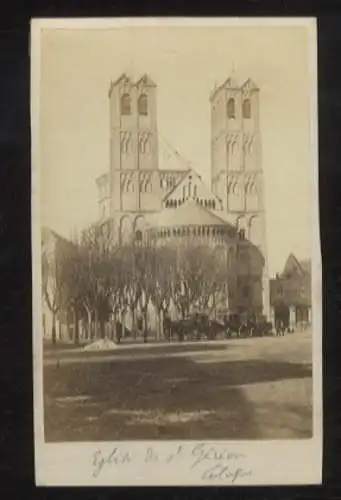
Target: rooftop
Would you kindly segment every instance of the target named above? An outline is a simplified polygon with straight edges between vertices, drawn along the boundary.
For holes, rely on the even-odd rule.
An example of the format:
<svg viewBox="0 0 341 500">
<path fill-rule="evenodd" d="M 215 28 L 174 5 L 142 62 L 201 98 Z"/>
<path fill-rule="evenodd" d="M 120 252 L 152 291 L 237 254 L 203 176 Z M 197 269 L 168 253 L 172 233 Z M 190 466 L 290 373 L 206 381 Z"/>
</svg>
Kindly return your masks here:
<svg viewBox="0 0 341 500">
<path fill-rule="evenodd" d="M 165 209 L 160 213 L 151 215 L 148 221 L 150 227 L 168 227 L 191 226 L 225 226 L 229 225 L 232 226 L 232 223 L 221 217 L 215 212 L 202 206 L 194 200 L 190 200 L 176 209 Z"/>
</svg>

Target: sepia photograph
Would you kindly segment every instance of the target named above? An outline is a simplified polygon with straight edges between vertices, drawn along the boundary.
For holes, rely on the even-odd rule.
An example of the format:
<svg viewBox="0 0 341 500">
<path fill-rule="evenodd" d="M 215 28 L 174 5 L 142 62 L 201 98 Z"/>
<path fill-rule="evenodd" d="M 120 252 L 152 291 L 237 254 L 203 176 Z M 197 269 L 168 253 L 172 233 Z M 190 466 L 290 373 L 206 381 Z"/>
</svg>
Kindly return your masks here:
<svg viewBox="0 0 341 500">
<path fill-rule="evenodd" d="M 321 276 L 318 205 L 316 54 L 315 20 L 309 19 L 152 20 L 33 20 L 32 25 L 32 192 L 34 383 L 36 472 L 38 484 L 276 484 L 320 482 L 322 453 Z"/>
</svg>

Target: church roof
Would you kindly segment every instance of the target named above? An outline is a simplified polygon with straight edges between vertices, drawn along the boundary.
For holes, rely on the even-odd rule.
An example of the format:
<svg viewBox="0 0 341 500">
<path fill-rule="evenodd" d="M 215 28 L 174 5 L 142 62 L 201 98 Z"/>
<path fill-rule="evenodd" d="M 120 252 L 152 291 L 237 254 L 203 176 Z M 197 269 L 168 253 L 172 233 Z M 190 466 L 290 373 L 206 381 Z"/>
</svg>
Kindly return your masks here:
<svg viewBox="0 0 341 500">
<path fill-rule="evenodd" d="M 223 84 L 220 85 L 215 87 L 212 91 L 210 95 L 210 100 L 212 100 L 218 92 L 222 89 L 230 89 L 237 90 L 241 89 L 245 91 L 249 90 L 250 91 L 255 91 L 259 90 L 259 88 L 255 82 L 250 78 L 248 78 L 241 86 L 236 79 L 234 73 L 233 75 L 229 77 L 225 80 Z"/>
<path fill-rule="evenodd" d="M 160 134 L 158 136 L 158 151 L 159 167 L 160 171 L 163 171 L 186 172 L 190 170 L 191 166 L 190 162 L 185 158 Z"/>
<path fill-rule="evenodd" d="M 175 209 L 166 209 L 161 212 L 150 217 L 148 226 L 153 227 L 164 227 L 195 226 L 221 226 L 232 225 L 212 211 L 204 207 L 195 201 L 191 200 Z"/>
<path fill-rule="evenodd" d="M 241 87 L 238 83 L 234 75 L 233 73 L 233 75 L 228 77 L 224 82 L 224 83 L 220 85 L 215 87 L 212 91 L 210 95 L 210 100 L 212 100 L 217 93 L 218 92 L 222 89 L 227 88 L 237 90 L 239 90 Z"/>
<path fill-rule="evenodd" d="M 250 78 L 249 78 L 243 83 L 242 88 L 242 89 L 253 90 L 259 90 L 259 88 L 255 82 Z"/>
<path fill-rule="evenodd" d="M 136 86 L 142 84 L 145 86 L 156 87 L 156 83 L 146 74 L 145 74 L 136 82 Z"/>
<path fill-rule="evenodd" d="M 48 239 L 52 238 L 56 241 L 60 241 L 71 245 L 72 243 L 71 241 L 66 238 L 50 228 L 46 226 L 43 226 L 41 230 L 41 236 L 43 241 L 47 241 Z"/>
<path fill-rule="evenodd" d="M 300 266 L 305 274 L 310 275 L 311 273 L 311 263 L 310 259 L 306 259 L 304 260 L 299 260 L 299 262 Z"/>
<path fill-rule="evenodd" d="M 285 277 L 288 273 L 291 274 L 293 270 L 299 274 L 301 276 L 310 276 L 311 274 L 311 263 L 310 259 L 299 259 L 292 253 L 291 252 L 285 263 L 284 269 L 283 270 L 281 274 L 281 277 Z"/>
<path fill-rule="evenodd" d="M 235 214 L 233 215 L 223 211 L 224 210 L 211 210 L 211 213 L 215 214 L 218 217 L 225 221 L 225 223 L 232 226 L 236 226 L 236 216 Z"/>
</svg>

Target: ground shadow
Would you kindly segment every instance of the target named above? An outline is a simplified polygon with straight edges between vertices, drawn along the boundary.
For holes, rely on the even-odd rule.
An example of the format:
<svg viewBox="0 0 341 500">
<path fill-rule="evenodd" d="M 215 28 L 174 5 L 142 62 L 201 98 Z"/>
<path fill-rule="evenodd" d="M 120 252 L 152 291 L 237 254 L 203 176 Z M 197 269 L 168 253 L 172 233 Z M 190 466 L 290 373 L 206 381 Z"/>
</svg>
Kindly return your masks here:
<svg viewBox="0 0 341 500">
<path fill-rule="evenodd" d="M 262 435 L 256 422 L 254 406 L 246 399 L 241 386 L 264 382 L 311 377 L 311 369 L 309 365 L 259 360 L 235 361 L 219 361 L 212 363 L 197 363 L 189 357 L 169 357 L 144 360 L 132 360 L 128 362 L 84 363 L 70 364 L 63 366 L 46 366 L 44 370 L 45 412 L 45 431 L 47 441 L 85 441 L 135 439 L 261 439 Z"/>
</svg>

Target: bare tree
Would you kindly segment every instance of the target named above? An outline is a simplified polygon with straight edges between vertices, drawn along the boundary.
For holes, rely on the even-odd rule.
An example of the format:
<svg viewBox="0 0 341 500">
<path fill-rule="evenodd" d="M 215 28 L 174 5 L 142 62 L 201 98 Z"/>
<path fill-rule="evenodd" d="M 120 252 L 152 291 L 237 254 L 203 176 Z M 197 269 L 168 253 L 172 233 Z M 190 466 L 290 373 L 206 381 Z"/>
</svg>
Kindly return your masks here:
<svg viewBox="0 0 341 500">
<path fill-rule="evenodd" d="M 43 297 L 52 316 L 52 329 L 51 334 L 53 346 L 57 341 L 56 328 L 56 323 L 57 315 L 64 309 L 67 302 L 68 294 L 67 283 L 65 280 L 66 262 L 69 254 L 72 250 L 72 246 L 65 240 L 57 237 L 51 233 L 50 238 L 50 242 L 52 242 L 52 246 L 47 245 L 42 247 L 42 291 Z"/>
<path fill-rule="evenodd" d="M 137 284 L 137 296 L 143 319 L 143 331 L 144 341 L 147 341 L 148 333 L 148 308 L 151 301 L 152 295 L 155 288 L 155 254 L 156 250 L 155 247 L 145 244 L 144 246 L 136 245 L 134 248 L 134 273 Z"/>
<path fill-rule="evenodd" d="M 183 317 L 195 310 L 205 311 L 209 316 L 216 307 L 218 294 L 222 292 L 226 286 L 227 272 L 224 260 L 217 259 L 214 249 L 207 247 L 193 245 L 179 249 L 178 268 L 178 277 L 174 285 L 174 292 L 177 303 Z"/>
<path fill-rule="evenodd" d="M 172 280 L 175 274 L 176 268 L 176 251 L 177 250 L 165 247 L 159 247 L 155 249 L 154 270 L 154 285 L 151 291 L 151 300 L 157 313 L 157 338 L 159 339 L 164 335 L 163 326 L 163 322 L 169 309 L 172 295 Z"/>
<path fill-rule="evenodd" d="M 100 226 L 92 226 L 88 230 L 83 232 L 78 245 L 78 261 L 73 273 L 73 280 L 75 284 L 75 289 L 78 294 L 79 304 L 87 312 L 88 322 L 88 330 L 91 330 L 92 320 L 94 316 L 94 324 L 95 336 L 97 336 L 98 326 L 101 339 L 105 337 L 105 324 L 109 317 L 111 311 L 112 293 L 118 266 L 116 255 L 117 249 L 110 237 L 110 233 L 106 233 Z"/>
</svg>

